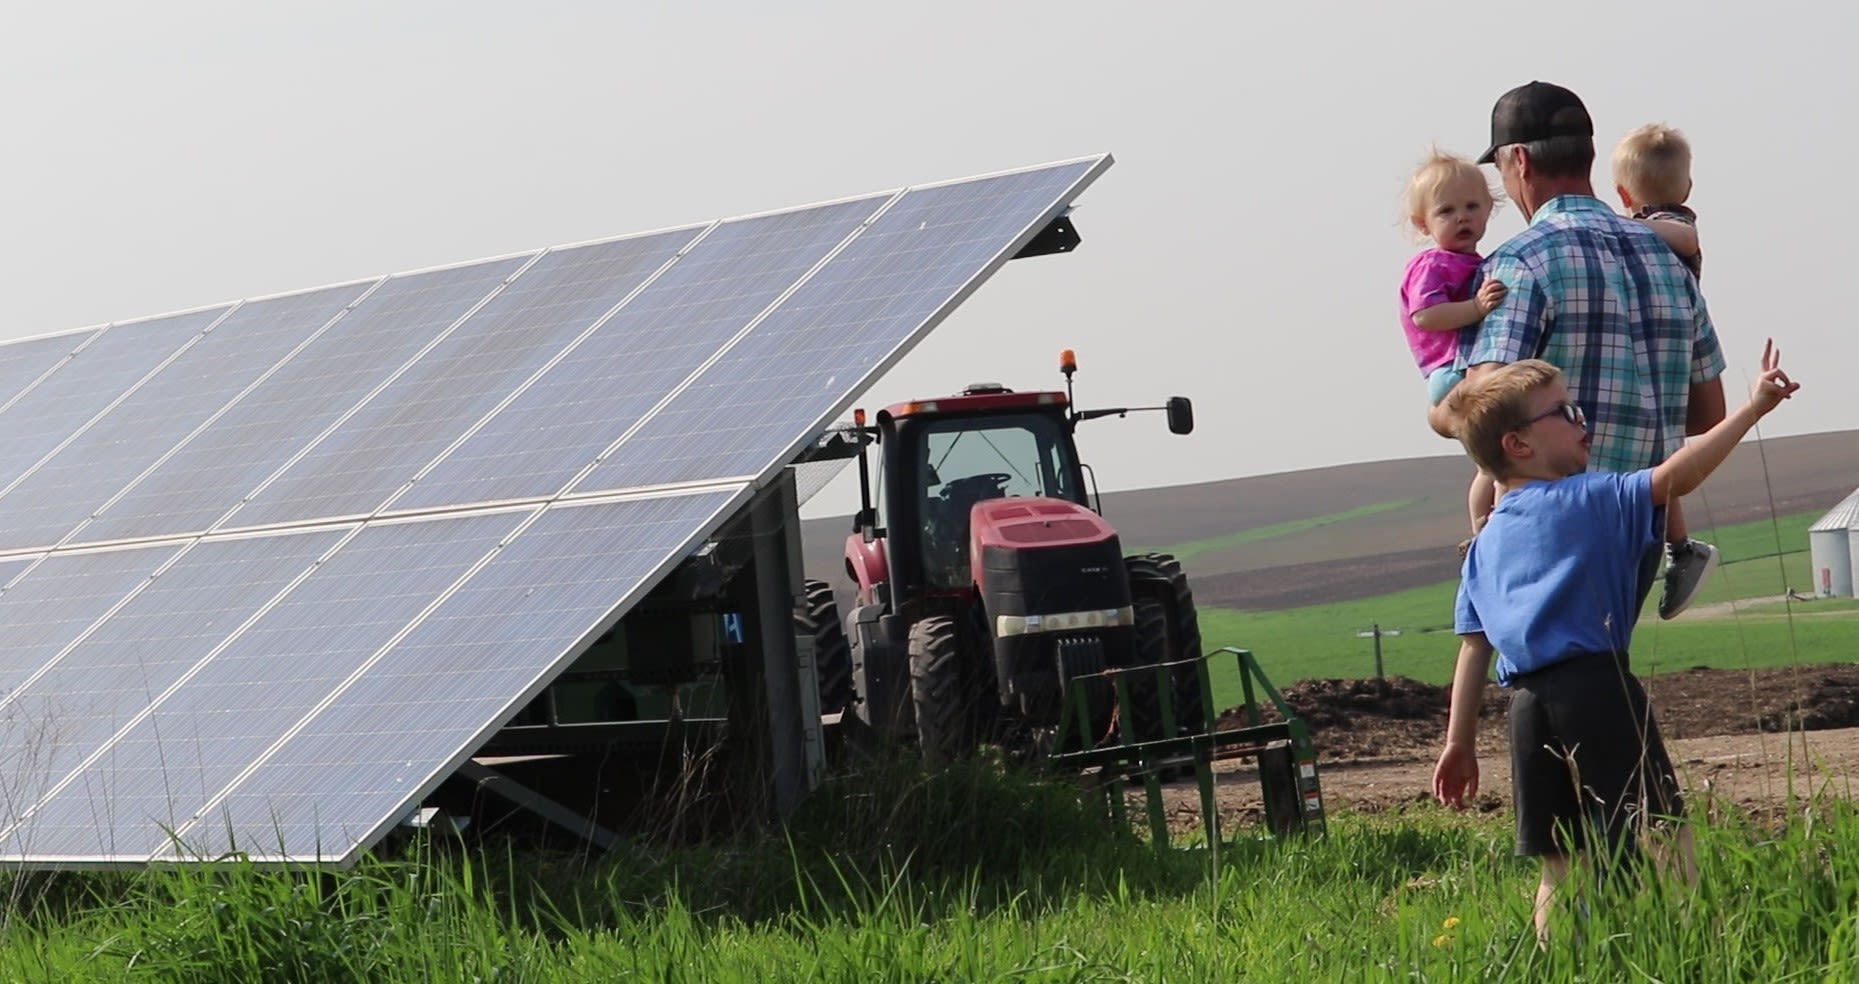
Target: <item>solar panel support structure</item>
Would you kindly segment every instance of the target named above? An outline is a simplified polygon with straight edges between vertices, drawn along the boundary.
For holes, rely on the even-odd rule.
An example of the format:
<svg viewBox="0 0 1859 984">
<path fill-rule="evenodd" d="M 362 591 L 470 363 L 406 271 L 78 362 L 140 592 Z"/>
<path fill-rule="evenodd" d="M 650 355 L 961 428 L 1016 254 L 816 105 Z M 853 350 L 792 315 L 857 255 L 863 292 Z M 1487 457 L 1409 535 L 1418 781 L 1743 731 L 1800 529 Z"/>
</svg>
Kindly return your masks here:
<svg viewBox="0 0 1859 984">
<path fill-rule="evenodd" d="M 1021 248 L 1011 259 L 1021 259 L 1045 255 L 1070 252 L 1082 243 L 1081 237 L 1073 224 L 1068 211 L 1055 218 Z"/>
<path fill-rule="evenodd" d="M 768 777 L 776 818 L 787 818 L 819 780 L 824 765 L 818 694 L 810 639 L 803 649 L 793 628 L 793 613 L 802 602 L 803 566 L 799 533 L 798 501 L 791 467 L 785 469 L 755 497 L 748 509 L 754 547 L 754 575 L 763 637 L 762 662 Z"/>
<path fill-rule="evenodd" d="M 520 807 L 603 851 L 626 845 L 625 841 L 616 834 L 587 817 L 522 785 L 489 765 L 470 760 L 459 767 L 457 776 Z"/>
<path fill-rule="evenodd" d="M 623 788 L 622 748 L 674 756 L 684 773 L 675 780 L 680 787 L 707 796 L 715 779 L 747 822 L 777 822 L 788 817 L 824 776 L 826 740 L 810 638 L 796 632 L 794 616 L 803 599 L 804 572 L 795 469 L 789 466 L 751 496 L 707 542 L 671 572 L 638 610 L 625 616 L 613 631 L 633 648 L 625 672 L 614 676 L 596 668 L 571 670 L 479 751 L 470 770 L 460 768 L 438 801 L 452 814 L 480 811 L 480 789 L 494 792 L 558 830 L 566 830 L 602 849 L 613 835 L 595 824 L 600 816 L 626 807 L 627 797 L 578 793 L 576 787 Z M 647 686 L 687 682 L 712 640 L 689 637 L 690 653 L 671 653 L 685 636 L 645 628 L 650 620 L 700 624 L 742 608 L 737 626 L 741 658 L 730 658 L 730 640 L 719 640 L 727 705 L 719 716 L 692 705 L 663 720 L 621 720 L 579 723 L 563 689 L 611 678 Z M 495 786 L 484 785 L 486 767 L 494 767 Z M 708 766 L 720 761 L 721 777 Z"/>
</svg>

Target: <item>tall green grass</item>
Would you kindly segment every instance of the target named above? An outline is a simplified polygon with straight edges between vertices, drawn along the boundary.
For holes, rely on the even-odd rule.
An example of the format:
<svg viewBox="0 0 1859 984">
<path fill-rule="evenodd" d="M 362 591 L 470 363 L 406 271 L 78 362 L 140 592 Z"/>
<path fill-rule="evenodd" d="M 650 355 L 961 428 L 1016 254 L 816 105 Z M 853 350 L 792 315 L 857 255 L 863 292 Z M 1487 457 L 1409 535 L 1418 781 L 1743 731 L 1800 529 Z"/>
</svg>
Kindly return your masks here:
<svg viewBox="0 0 1859 984">
<path fill-rule="evenodd" d="M 0 940 L 0 977 L 10 981 L 610 981 L 711 982 L 1376 980 L 1517 981 L 1850 979 L 1859 967 L 1859 823 L 1843 803 L 1825 803 L 1782 823 L 1721 814 L 1699 831 L 1700 882 L 1694 891 L 1669 883 L 1590 896 L 1586 915 L 1564 906 L 1549 947 L 1538 949 L 1529 925 L 1535 864 L 1513 856 L 1506 819 L 1418 807 L 1391 815 L 1332 818 L 1328 835 L 1271 840 L 1241 829 L 1215 853 L 1203 846 L 1154 852 L 1065 784 L 981 767 L 935 777 L 847 777 L 817 795 L 788 832 L 744 836 L 727 843 L 594 858 L 523 854 L 423 840 L 368 859 L 352 872 L 281 872 L 240 864 L 102 875 L 12 876 L 15 902 Z"/>
</svg>

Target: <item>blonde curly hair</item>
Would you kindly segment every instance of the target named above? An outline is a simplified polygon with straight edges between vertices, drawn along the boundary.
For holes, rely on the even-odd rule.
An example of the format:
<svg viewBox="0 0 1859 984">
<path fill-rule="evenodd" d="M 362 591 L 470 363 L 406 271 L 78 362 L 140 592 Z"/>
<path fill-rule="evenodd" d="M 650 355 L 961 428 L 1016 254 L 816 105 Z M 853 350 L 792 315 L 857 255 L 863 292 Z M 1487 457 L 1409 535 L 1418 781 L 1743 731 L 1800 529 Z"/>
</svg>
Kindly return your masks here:
<svg viewBox="0 0 1859 984">
<path fill-rule="evenodd" d="M 1417 242 L 1426 241 L 1425 217 L 1442 188 L 1456 181 L 1469 178 L 1476 179 L 1486 190 L 1494 211 L 1505 200 L 1501 187 L 1493 185 L 1479 166 L 1469 160 L 1431 147 L 1427 156 L 1410 178 L 1404 197 L 1404 224 Z"/>
</svg>

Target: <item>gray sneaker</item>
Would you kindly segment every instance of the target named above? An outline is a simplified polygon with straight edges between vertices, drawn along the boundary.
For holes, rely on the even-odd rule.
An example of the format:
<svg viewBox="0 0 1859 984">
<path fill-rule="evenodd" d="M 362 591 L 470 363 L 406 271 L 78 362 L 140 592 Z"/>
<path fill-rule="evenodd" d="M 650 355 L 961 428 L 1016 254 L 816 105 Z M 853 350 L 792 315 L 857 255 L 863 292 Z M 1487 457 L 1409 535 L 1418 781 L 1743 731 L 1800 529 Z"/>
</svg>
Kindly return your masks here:
<svg viewBox="0 0 1859 984">
<path fill-rule="evenodd" d="M 1719 561 L 1719 552 L 1714 545 L 1693 539 L 1668 547 L 1668 559 L 1658 611 L 1660 619 L 1672 619 L 1690 607 Z"/>
</svg>

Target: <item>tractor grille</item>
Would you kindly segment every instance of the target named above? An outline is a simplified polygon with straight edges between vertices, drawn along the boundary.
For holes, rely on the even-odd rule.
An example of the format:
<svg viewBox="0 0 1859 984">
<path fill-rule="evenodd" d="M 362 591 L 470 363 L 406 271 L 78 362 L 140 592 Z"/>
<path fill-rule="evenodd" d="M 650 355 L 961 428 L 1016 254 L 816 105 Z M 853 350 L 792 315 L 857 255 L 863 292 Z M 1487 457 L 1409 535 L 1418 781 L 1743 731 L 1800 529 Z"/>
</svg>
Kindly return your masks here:
<svg viewBox="0 0 1859 984">
<path fill-rule="evenodd" d="M 1036 549 L 1009 549 L 991 545 L 984 550 L 984 590 L 990 615 L 1040 615 L 1052 613 L 1123 608 L 1131 603 L 1129 589 L 1116 540 Z"/>
</svg>

